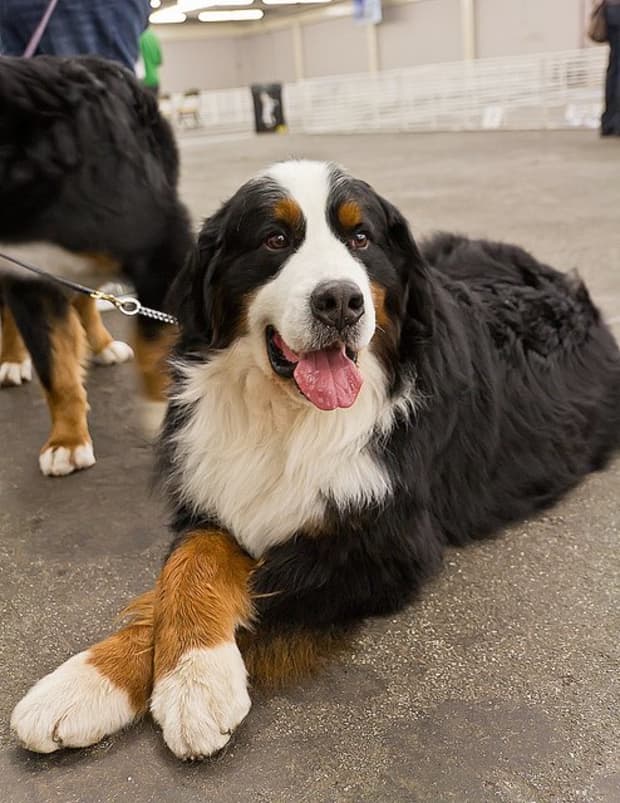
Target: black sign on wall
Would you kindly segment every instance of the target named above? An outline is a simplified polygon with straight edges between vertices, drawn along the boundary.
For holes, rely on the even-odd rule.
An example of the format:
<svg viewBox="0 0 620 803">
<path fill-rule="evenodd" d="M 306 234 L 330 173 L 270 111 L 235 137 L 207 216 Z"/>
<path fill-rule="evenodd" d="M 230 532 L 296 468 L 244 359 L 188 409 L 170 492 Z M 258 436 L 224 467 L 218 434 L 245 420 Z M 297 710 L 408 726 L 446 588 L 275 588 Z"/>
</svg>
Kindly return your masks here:
<svg viewBox="0 0 620 803">
<path fill-rule="evenodd" d="M 266 133 L 281 132 L 286 130 L 282 100 L 282 85 L 278 82 L 268 84 L 255 84 L 251 86 L 254 107 L 255 129 L 257 133 Z"/>
</svg>

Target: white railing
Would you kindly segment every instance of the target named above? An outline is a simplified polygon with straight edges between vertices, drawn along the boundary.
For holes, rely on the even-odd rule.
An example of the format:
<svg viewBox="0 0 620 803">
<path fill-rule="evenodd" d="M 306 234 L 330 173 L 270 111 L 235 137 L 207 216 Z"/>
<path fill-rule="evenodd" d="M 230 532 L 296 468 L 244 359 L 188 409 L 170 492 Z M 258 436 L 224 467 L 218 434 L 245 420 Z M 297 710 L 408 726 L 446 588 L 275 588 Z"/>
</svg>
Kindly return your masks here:
<svg viewBox="0 0 620 803">
<path fill-rule="evenodd" d="M 160 106 L 162 111 L 179 131 L 195 129 L 205 133 L 236 133 L 254 131 L 253 104 L 249 87 L 222 90 L 202 91 L 199 96 L 176 94 L 162 100 Z"/>
<path fill-rule="evenodd" d="M 285 85 L 283 99 L 286 118 L 291 131 L 309 133 L 351 133 L 450 130 L 571 128 L 597 126 L 601 109 L 604 73 L 607 55 L 606 47 L 570 51 L 429 65 L 369 74 L 329 76 Z M 206 132 L 236 132 L 254 130 L 250 88 L 201 92 L 199 101 L 201 129 Z"/>
</svg>

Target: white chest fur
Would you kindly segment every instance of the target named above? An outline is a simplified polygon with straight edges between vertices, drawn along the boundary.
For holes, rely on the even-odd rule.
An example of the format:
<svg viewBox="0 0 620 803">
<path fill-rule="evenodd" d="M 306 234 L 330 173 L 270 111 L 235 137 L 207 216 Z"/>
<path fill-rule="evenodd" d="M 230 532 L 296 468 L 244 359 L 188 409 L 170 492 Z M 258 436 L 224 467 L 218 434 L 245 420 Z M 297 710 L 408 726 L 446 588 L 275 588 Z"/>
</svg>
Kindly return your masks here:
<svg viewBox="0 0 620 803">
<path fill-rule="evenodd" d="M 375 426 L 387 431 L 393 419 L 393 408 L 386 400 L 384 376 L 380 364 L 369 351 L 359 356 L 365 382 L 353 408 L 325 413 L 288 398 L 274 379 L 255 364 L 249 354 L 250 345 L 243 340 L 205 365 L 186 367 L 186 384 L 177 401 L 187 406 L 187 422 L 175 436 L 177 482 L 185 502 L 197 511 L 215 515 L 249 553 L 257 558 L 272 545 L 285 541 L 296 532 L 320 523 L 329 499 L 342 508 L 380 500 L 391 492 L 389 478 L 366 447 Z"/>
</svg>

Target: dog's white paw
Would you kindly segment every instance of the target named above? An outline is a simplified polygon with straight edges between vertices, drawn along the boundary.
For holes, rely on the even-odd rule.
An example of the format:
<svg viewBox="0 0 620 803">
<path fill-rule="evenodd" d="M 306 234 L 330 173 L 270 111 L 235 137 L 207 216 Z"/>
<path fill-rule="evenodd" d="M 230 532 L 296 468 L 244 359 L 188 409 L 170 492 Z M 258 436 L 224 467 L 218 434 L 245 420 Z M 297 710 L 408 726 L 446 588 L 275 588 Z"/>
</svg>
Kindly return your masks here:
<svg viewBox="0 0 620 803">
<path fill-rule="evenodd" d="M 47 476 L 64 476 L 79 470 L 88 468 L 96 463 L 92 443 L 88 442 L 74 447 L 51 446 L 43 450 L 39 457 L 39 463 L 42 473 Z"/>
<path fill-rule="evenodd" d="M 95 363 L 101 365 L 110 365 L 127 362 L 134 358 L 134 353 L 131 347 L 126 343 L 122 341 L 113 341 L 99 353 L 93 354 L 92 358 Z"/>
<path fill-rule="evenodd" d="M 231 641 L 213 648 L 193 649 L 182 656 L 174 670 L 156 682 L 151 699 L 151 711 L 154 718 L 162 727 L 164 739 L 174 754 L 180 759 L 199 759 L 213 754 L 225 746 L 235 729 L 250 711 L 251 703 L 247 690 L 247 672 L 237 645 Z"/>
<path fill-rule="evenodd" d="M 3 362 L 0 366 L 0 386 L 18 386 L 25 382 L 30 382 L 32 378 L 32 361 L 28 358 L 20 362 Z"/>
<path fill-rule="evenodd" d="M 16 706 L 11 717 L 11 729 L 24 747 L 34 752 L 49 753 L 64 747 L 83 747 L 96 743 L 106 736 L 128 725 L 136 716 L 127 693 L 113 684 L 88 662 L 89 652 L 85 651 L 74 656 L 35 684 Z"/>
</svg>

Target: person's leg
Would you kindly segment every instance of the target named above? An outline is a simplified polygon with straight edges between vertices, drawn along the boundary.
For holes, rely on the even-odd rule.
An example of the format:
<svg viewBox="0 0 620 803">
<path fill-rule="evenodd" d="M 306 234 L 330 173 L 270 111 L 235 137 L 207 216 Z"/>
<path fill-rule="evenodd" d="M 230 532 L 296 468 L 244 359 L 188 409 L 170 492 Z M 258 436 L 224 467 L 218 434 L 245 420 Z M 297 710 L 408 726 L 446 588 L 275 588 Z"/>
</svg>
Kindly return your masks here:
<svg viewBox="0 0 620 803">
<path fill-rule="evenodd" d="M 146 0 L 108 0 L 104 3 L 90 2 L 86 3 L 82 0 L 63 0 L 52 17 L 40 45 L 40 52 L 52 55 L 79 55 L 90 54 L 120 62 L 133 71 L 138 58 L 139 37 L 146 26 L 150 7 Z"/>
<path fill-rule="evenodd" d="M 139 37 L 147 24 L 150 7 L 147 0 L 108 0 L 104 3 L 88 2 L 81 0 L 62 0 L 57 6 L 49 21 L 38 48 L 37 55 L 75 56 L 80 55 L 96 55 L 116 61 L 133 70 L 138 59 Z M 21 56 L 47 5 L 47 0 L 1 0 L 0 5 L 0 52 L 5 55 Z"/>
<path fill-rule="evenodd" d="M 0 0 L 0 54 L 8 56 L 22 56 L 30 39 L 43 15 L 47 4 L 46 0 Z"/>
<path fill-rule="evenodd" d="M 610 48 L 605 90 L 605 108 L 601 121 L 601 132 L 602 136 L 620 135 L 620 6 L 611 6 L 606 9 L 606 15 Z"/>
</svg>

